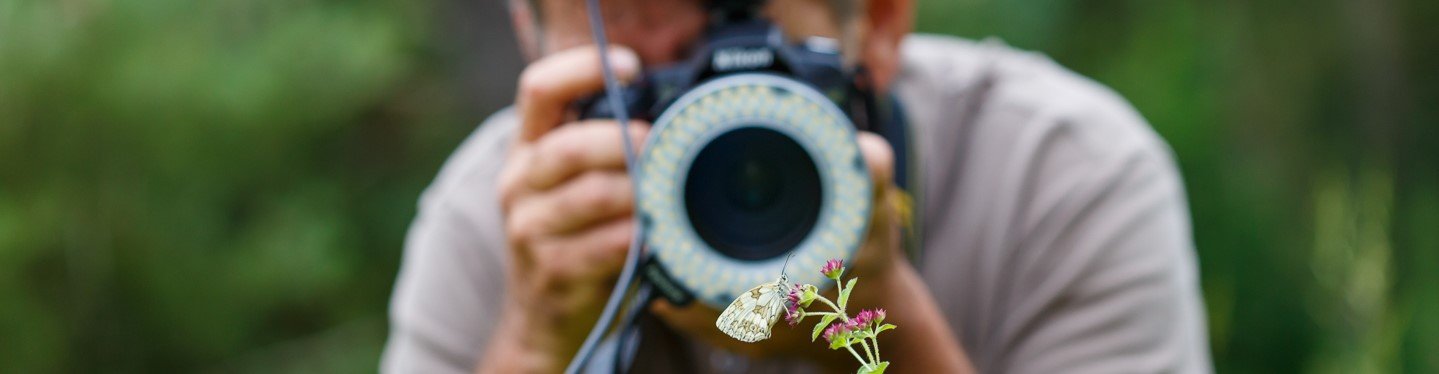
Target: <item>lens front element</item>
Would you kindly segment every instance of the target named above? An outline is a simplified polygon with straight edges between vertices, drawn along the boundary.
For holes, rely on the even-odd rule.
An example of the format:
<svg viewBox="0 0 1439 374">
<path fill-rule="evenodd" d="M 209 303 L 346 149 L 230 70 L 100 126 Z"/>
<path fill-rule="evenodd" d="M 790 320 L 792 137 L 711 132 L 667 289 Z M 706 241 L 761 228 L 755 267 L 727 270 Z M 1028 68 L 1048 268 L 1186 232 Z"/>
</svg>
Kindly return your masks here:
<svg viewBox="0 0 1439 374">
<path fill-rule="evenodd" d="M 695 158 L 685 181 L 685 204 L 689 219 L 700 238 L 720 253 L 739 260 L 763 260 L 784 255 L 794 248 L 809 234 L 819 216 L 823 193 L 815 163 L 795 140 L 777 131 L 760 127 L 741 127 L 720 135 L 704 147 Z"/>
</svg>

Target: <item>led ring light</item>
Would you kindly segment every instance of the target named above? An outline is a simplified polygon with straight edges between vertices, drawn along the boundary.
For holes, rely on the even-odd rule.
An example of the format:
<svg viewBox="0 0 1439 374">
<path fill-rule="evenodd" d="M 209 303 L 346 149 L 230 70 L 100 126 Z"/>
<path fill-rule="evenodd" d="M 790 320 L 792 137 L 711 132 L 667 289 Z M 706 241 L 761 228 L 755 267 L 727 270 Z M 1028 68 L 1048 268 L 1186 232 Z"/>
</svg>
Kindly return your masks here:
<svg viewBox="0 0 1439 374">
<path fill-rule="evenodd" d="M 687 175 L 701 149 L 713 139 L 732 130 L 754 127 L 777 131 L 798 143 L 815 163 L 823 195 L 816 224 L 795 248 L 786 273 L 793 282 L 828 285 L 818 270 L 828 258 L 851 259 L 856 253 L 868 223 L 872 188 L 868 170 L 856 143 L 854 125 L 838 108 L 817 91 L 800 82 L 768 74 L 752 73 L 727 76 L 710 81 L 683 95 L 659 117 L 640 157 L 638 205 L 648 229 L 646 236 L 650 252 L 669 278 L 691 295 L 716 308 L 723 308 L 739 294 L 761 283 L 772 281 L 781 271 L 786 255 L 755 261 L 738 260 L 720 253 L 699 237 L 688 218 L 685 201 L 685 186 Z"/>
</svg>

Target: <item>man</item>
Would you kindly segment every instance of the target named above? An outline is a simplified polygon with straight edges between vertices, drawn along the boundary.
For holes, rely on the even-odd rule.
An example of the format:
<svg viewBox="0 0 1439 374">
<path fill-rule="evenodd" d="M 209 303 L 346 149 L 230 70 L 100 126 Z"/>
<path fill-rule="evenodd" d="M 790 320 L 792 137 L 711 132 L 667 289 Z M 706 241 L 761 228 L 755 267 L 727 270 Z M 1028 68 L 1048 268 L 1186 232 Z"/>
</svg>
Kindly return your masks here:
<svg viewBox="0 0 1439 374">
<path fill-rule="evenodd" d="M 860 307 L 884 307 L 899 328 L 882 336 L 891 372 L 1205 372 L 1211 370 L 1184 193 L 1168 148 L 1121 98 L 1037 55 L 1014 51 L 996 43 L 975 43 L 943 37 L 911 35 L 912 0 L 769 0 L 764 13 L 791 35 L 839 38 L 847 57 L 868 70 L 859 84 L 897 97 L 907 115 L 913 160 L 918 261 L 911 261 L 901 252 L 895 204 L 879 203 L 851 275 L 865 278 L 850 302 Z M 514 106 L 491 117 L 452 157 L 424 196 L 410 234 L 392 305 L 392 331 L 382 364 L 386 372 L 553 372 L 562 370 L 594 323 L 621 266 L 634 225 L 632 188 L 624 170 L 620 134 L 613 120 L 572 121 L 571 102 L 598 93 L 603 82 L 581 0 L 511 0 L 510 7 L 520 44 L 531 61 L 521 76 Z M 695 304 L 682 309 L 662 302 L 653 307 L 636 370 L 656 372 L 854 370 L 854 361 L 809 341 L 806 329 L 777 326 L 774 339 L 747 345 L 721 335 L 713 326 L 717 312 Z M 621 80 L 633 79 L 642 67 L 683 59 L 708 22 L 704 0 L 603 0 L 610 38 L 618 47 L 607 51 Z M 894 151 L 879 135 L 860 134 L 860 146 L 876 183 L 876 202 L 891 201 Z M 638 143 L 648 132 L 648 124 L 638 123 L 629 134 Z"/>
</svg>

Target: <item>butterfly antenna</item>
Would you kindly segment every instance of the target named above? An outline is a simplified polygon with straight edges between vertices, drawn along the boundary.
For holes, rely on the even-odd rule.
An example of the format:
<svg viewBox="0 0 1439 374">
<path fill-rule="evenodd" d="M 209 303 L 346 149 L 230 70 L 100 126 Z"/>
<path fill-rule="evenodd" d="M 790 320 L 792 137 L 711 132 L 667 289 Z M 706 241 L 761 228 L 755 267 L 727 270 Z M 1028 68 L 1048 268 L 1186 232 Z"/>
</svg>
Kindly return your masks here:
<svg viewBox="0 0 1439 374">
<path fill-rule="evenodd" d="M 786 275 L 787 265 L 791 258 L 794 256 L 795 252 L 791 251 L 787 256 L 785 261 L 782 267 L 781 275 Z"/>
</svg>

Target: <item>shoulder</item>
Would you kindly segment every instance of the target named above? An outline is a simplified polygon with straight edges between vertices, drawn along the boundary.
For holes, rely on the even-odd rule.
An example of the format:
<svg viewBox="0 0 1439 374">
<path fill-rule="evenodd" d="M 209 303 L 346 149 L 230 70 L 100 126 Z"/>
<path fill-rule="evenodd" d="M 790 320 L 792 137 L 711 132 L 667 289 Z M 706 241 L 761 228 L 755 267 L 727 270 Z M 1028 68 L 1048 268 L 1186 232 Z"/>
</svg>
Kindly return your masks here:
<svg viewBox="0 0 1439 374">
<path fill-rule="evenodd" d="M 993 40 L 977 42 L 948 37 L 917 35 L 908 38 L 902 48 L 904 66 L 895 86 L 910 122 L 923 179 L 920 184 L 931 197 L 926 203 L 957 204 L 960 199 L 980 202 L 1007 215 L 1040 214 L 1066 199 L 1080 198 L 1081 186 L 1113 184 L 1137 172 L 1169 181 L 1177 190 L 1179 177 L 1168 146 L 1128 102 L 1109 88 L 1066 69 L 1041 54 L 1017 50 Z M 1105 192 L 1104 188 L 1094 188 L 1095 193 Z"/>
<path fill-rule="evenodd" d="M 1090 220 L 1107 205 L 1123 204 L 1142 195 L 1160 196 L 1187 214 L 1182 183 L 1169 147 L 1130 104 L 1111 89 L 1064 68 L 1041 54 L 1017 50 L 992 40 L 975 42 L 946 37 L 918 35 L 908 38 L 902 48 L 904 66 L 895 88 L 908 116 L 918 163 L 926 237 L 949 243 L 953 234 L 986 242 L 969 244 L 976 248 L 991 248 L 1002 253 L 1048 228 L 1064 227 L 1063 222 Z"/>
<path fill-rule="evenodd" d="M 932 35 L 911 35 L 902 46 L 903 68 L 895 87 L 919 133 L 947 133 L 990 137 L 997 141 L 1018 141 L 1028 136 L 1060 131 L 1087 155 L 1098 159 L 1114 157 L 1129 152 L 1167 152 L 1168 147 L 1136 110 L 1123 98 L 1111 89 L 1061 66 L 1042 54 L 1014 49 L 997 40 L 972 41 L 958 38 Z"/>
</svg>

